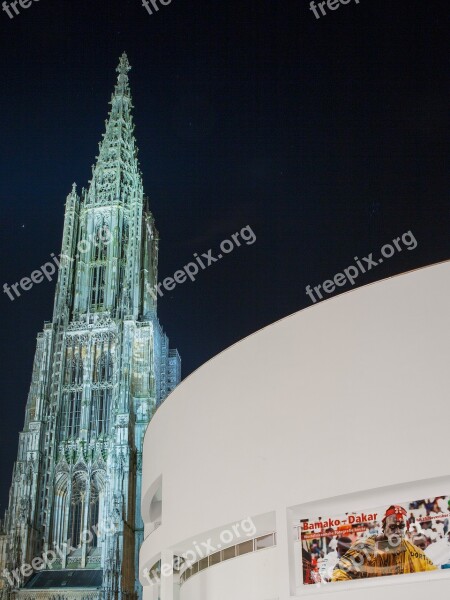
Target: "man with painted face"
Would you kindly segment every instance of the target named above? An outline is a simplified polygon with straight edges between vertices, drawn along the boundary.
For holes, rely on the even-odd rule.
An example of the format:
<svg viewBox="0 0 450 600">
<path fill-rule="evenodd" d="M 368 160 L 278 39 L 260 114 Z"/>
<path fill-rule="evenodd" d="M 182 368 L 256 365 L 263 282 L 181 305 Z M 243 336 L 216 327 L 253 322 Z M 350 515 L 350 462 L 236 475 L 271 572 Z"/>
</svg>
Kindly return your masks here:
<svg viewBox="0 0 450 600">
<path fill-rule="evenodd" d="M 391 505 L 387 510 L 382 521 L 382 534 L 378 536 L 374 535 L 354 542 L 335 567 L 331 581 L 340 581 L 409 573 L 436 570 L 437 568 L 422 550 L 406 539 L 406 522 L 407 512 L 402 506 Z"/>
</svg>

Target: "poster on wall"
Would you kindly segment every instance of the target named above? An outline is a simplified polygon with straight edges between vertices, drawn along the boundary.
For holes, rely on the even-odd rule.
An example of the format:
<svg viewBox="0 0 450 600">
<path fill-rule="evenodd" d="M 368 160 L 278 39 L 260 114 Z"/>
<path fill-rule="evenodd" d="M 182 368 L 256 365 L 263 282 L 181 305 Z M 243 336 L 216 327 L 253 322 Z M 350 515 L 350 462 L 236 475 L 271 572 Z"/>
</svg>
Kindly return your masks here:
<svg viewBox="0 0 450 600">
<path fill-rule="evenodd" d="M 297 542 L 300 546 L 302 578 L 304 585 L 333 584 L 337 582 L 379 577 L 450 569 L 450 495 L 447 495 L 386 506 L 358 512 L 350 512 L 334 516 L 324 516 L 301 520 L 297 527 L 298 533 Z"/>
</svg>

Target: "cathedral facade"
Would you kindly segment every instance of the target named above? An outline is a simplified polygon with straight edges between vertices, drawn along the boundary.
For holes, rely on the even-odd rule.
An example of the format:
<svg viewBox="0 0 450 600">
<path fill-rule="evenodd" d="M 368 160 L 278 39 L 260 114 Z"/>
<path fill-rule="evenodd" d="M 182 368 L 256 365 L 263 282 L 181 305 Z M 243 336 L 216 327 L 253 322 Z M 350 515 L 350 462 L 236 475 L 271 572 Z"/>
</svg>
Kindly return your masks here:
<svg viewBox="0 0 450 600">
<path fill-rule="evenodd" d="M 176 350 L 170 350 L 168 339 L 158 322 L 155 290 L 158 270 L 158 233 L 144 193 L 137 157 L 128 74 L 130 67 L 125 53 L 120 59 L 117 82 L 111 101 L 111 108 L 90 185 L 78 194 L 75 183 L 66 201 L 61 255 L 52 319 L 38 335 L 31 383 L 6 512 L 0 536 L 2 599 L 90 600 L 135 599 L 142 597 L 138 577 L 138 555 L 143 536 L 140 502 L 143 436 L 154 411 L 180 380 L 180 358 Z"/>
</svg>

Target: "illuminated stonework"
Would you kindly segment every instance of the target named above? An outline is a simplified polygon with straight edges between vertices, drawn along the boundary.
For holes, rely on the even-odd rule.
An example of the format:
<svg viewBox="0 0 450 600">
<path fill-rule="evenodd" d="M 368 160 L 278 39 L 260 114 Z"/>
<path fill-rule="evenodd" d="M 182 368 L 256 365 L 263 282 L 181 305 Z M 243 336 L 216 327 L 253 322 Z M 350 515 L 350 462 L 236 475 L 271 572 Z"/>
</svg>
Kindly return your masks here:
<svg viewBox="0 0 450 600">
<path fill-rule="evenodd" d="M 143 188 L 137 157 L 128 74 L 130 66 L 124 53 L 117 68 L 118 79 L 111 101 L 111 109 L 90 185 L 78 195 L 75 184 L 67 197 L 59 275 L 56 291 L 53 318 L 39 334 L 23 430 L 20 434 L 18 456 L 14 469 L 9 503 L 0 538 L 3 566 L 10 574 L 3 591 L 3 598 L 50 599 L 132 599 L 142 596 L 138 579 L 138 553 L 143 537 L 140 503 L 143 436 L 153 411 L 180 381 L 180 359 L 176 350 L 169 350 L 168 340 L 157 319 L 156 295 L 148 293 L 157 284 L 158 236 Z M 25 576 L 16 569 L 54 550 L 58 557 L 31 575 L 25 570 Z M 67 554 L 61 551 L 66 543 L 72 548 Z"/>
</svg>

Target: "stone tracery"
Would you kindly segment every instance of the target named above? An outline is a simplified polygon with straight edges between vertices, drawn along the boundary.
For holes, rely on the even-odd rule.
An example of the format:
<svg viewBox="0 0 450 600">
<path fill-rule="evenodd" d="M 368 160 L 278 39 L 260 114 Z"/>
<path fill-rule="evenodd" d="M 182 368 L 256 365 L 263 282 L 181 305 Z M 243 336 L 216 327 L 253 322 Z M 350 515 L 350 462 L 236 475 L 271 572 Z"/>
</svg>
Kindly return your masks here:
<svg viewBox="0 0 450 600">
<path fill-rule="evenodd" d="M 28 600 L 96 600 L 102 598 L 138 598 L 141 590 L 137 580 L 138 558 L 136 550 L 143 536 L 138 494 L 141 471 L 136 466 L 135 456 L 141 457 L 144 433 L 150 416 L 180 379 L 180 360 L 173 350 L 170 365 L 168 340 L 156 316 L 156 300 L 147 292 L 157 283 L 158 234 L 144 195 L 131 112 L 132 106 L 128 77 L 129 61 L 123 54 L 118 69 L 118 79 L 111 102 L 111 109 L 90 185 L 78 195 L 75 185 L 67 198 L 62 249 L 65 259 L 59 273 L 53 318 L 39 335 L 24 428 L 21 435 L 11 490 L 11 500 L 4 525 L 8 552 L 2 567 L 12 571 L 41 554 L 45 548 L 73 546 L 66 557 L 58 559 L 54 570 L 69 571 L 71 581 L 82 571 L 92 569 L 102 572 L 101 591 L 94 592 L 68 584 L 58 592 L 27 587 L 27 577 L 19 575 L 20 589 L 3 588 L 2 599 L 18 598 Z M 135 572 L 123 571 L 124 553 L 134 556 Z M 79 243 L 89 239 L 89 252 L 79 252 Z M 131 524 L 132 534 L 122 535 L 126 522 Z M 114 522 L 114 534 L 107 534 L 109 522 Z M 45 579 L 46 569 L 39 575 Z"/>
</svg>

